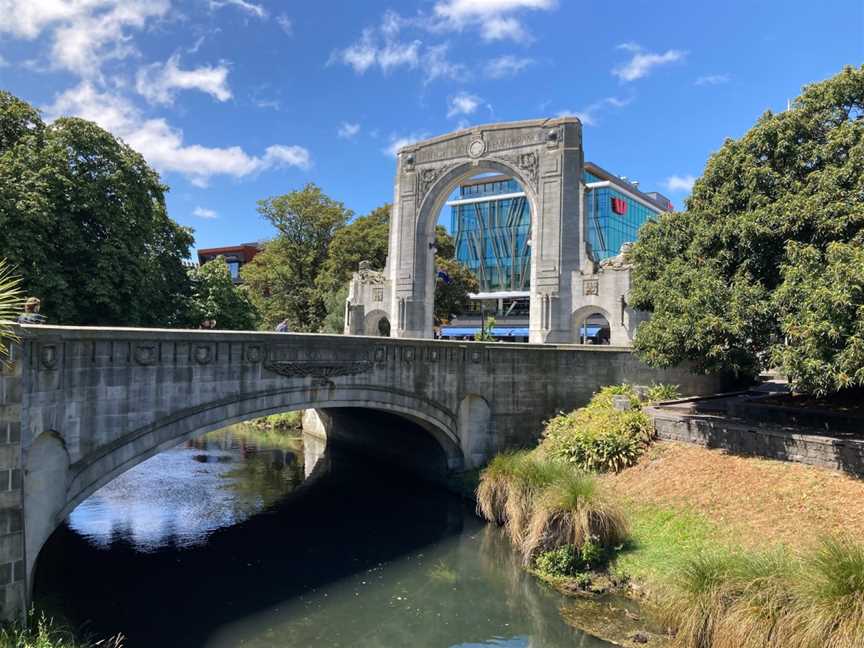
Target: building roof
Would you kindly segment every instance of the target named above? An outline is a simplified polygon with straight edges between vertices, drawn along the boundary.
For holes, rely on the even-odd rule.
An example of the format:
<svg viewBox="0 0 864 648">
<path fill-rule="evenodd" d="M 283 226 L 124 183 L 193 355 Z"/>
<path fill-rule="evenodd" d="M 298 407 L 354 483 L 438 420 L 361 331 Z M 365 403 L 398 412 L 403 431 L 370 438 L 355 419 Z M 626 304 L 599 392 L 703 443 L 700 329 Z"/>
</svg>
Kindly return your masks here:
<svg viewBox="0 0 864 648">
<path fill-rule="evenodd" d="M 654 191 L 647 193 L 642 191 L 638 188 L 638 184 L 620 177 L 599 166 L 595 163 L 589 161 L 585 163 L 585 170 L 594 175 L 615 185 L 622 190 L 636 195 L 654 205 L 658 208 L 664 211 L 671 211 L 673 207 L 671 201 L 660 193 Z"/>
</svg>

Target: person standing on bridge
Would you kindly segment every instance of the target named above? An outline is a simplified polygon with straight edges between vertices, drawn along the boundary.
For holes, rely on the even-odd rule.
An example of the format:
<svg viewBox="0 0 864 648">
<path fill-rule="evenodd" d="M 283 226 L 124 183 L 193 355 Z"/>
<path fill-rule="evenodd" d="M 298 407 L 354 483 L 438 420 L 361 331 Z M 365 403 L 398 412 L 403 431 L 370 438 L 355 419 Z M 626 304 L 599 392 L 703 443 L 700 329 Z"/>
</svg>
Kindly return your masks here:
<svg viewBox="0 0 864 648">
<path fill-rule="evenodd" d="M 24 306 L 24 311 L 17 319 L 18 323 L 27 324 L 43 324 L 48 320 L 45 316 L 39 313 L 41 302 L 37 297 L 30 297 L 26 299 Z"/>
<path fill-rule="evenodd" d="M 286 333 L 290 332 L 289 323 L 288 318 L 284 319 L 276 326 L 275 331 L 282 333 Z"/>
</svg>

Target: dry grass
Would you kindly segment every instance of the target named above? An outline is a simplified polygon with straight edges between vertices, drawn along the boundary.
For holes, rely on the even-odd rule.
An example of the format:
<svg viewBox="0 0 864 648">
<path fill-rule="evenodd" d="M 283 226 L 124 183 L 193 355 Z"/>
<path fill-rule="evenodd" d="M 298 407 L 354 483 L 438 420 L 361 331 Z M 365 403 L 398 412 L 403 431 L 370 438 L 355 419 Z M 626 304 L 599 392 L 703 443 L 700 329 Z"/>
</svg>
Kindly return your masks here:
<svg viewBox="0 0 864 648">
<path fill-rule="evenodd" d="M 537 500 L 525 532 L 521 547 L 525 561 L 529 564 L 537 554 L 567 545 L 581 547 L 588 541 L 593 541 L 604 547 L 614 546 L 622 543 L 627 534 L 627 523 L 621 511 L 600 496 L 595 479 L 591 476 L 570 469 L 547 488 Z"/>
<path fill-rule="evenodd" d="M 864 543 L 864 481 L 835 471 L 801 464 L 732 455 L 692 445 L 658 441 L 642 458 L 637 465 L 618 473 L 598 477 L 611 496 L 635 506 L 653 506 L 685 512 L 697 512 L 712 524 L 715 540 L 757 550 L 783 545 L 795 550 L 811 549 L 814 540 L 827 535 L 840 535 Z"/>
</svg>

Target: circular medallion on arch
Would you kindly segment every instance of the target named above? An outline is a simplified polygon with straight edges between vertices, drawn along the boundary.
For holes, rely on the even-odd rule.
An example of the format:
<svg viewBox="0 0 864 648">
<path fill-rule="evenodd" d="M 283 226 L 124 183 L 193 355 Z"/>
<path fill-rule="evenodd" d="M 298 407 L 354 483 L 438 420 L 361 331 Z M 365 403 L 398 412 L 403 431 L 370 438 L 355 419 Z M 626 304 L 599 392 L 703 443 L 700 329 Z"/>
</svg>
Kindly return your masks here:
<svg viewBox="0 0 864 648">
<path fill-rule="evenodd" d="M 486 142 L 482 139 L 475 139 L 469 144 L 468 149 L 468 155 L 473 158 L 478 158 L 482 156 L 486 151 Z"/>
</svg>

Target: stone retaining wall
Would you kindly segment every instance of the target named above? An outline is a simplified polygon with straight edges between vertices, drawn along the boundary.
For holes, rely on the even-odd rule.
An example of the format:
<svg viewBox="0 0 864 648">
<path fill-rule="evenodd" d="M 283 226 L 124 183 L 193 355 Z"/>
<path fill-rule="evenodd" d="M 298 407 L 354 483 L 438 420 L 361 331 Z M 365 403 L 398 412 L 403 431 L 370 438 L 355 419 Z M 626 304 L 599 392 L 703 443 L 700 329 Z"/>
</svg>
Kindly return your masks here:
<svg viewBox="0 0 864 648">
<path fill-rule="evenodd" d="M 694 443 L 710 448 L 720 448 L 735 453 L 796 462 L 839 470 L 864 478 L 864 441 L 848 438 L 840 438 L 809 434 L 787 428 L 765 426 L 745 421 L 712 416 L 682 414 L 660 408 L 647 408 L 646 412 L 653 418 L 656 431 L 659 439 Z"/>
</svg>

